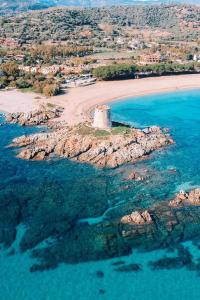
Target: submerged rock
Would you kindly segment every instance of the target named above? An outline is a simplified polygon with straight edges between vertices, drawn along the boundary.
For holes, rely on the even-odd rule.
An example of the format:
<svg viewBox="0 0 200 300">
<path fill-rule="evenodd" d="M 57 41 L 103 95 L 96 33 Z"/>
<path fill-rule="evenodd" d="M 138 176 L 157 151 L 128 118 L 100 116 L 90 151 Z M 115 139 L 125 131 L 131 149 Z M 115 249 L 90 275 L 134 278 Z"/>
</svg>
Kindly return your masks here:
<svg viewBox="0 0 200 300">
<path fill-rule="evenodd" d="M 130 264 L 118 267 L 119 268 L 115 268 L 115 271 L 120 272 L 137 272 L 142 270 L 142 269 L 141 265 L 137 264 L 133 263 L 135 264 Z"/>
<path fill-rule="evenodd" d="M 138 172 L 133 171 L 128 175 L 127 180 L 139 181 L 137 182 L 141 181 L 144 181 L 144 177 L 139 174 Z"/>
</svg>

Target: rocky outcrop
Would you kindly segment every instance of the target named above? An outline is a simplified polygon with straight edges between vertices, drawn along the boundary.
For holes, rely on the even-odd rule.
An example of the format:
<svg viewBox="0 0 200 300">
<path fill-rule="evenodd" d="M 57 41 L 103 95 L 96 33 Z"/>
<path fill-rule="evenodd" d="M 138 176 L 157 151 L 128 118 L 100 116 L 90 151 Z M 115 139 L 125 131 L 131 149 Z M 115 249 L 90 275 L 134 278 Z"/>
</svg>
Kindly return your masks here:
<svg viewBox="0 0 200 300">
<path fill-rule="evenodd" d="M 147 211 L 141 212 L 141 213 L 137 211 L 133 212 L 129 215 L 127 215 L 121 218 L 121 223 L 126 224 L 133 224 L 140 225 L 149 224 L 153 221 L 152 220 L 150 213 L 146 210 Z"/>
<path fill-rule="evenodd" d="M 126 179 L 130 181 L 139 181 L 137 182 L 141 181 L 144 181 L 144 177 L 137 172 L 136 171 L 132 171 L 128 176 Z"/>
<path fill-rule="evenodd" d="M 173 143 L 172 139 L 169 135 L 164 133 L 160 128 L 155 126 L 143 130 L 131 128 L 127 134 L 114 134 L 111 132 L 104 132 L 95 130 L 88 126 L 87 128 L 88 134 L 83 134 L 80 129 L 81 125 L 74 127 L 66 127 L 47 133 L 41 133 L 17 138 L 13 140 L 12 146 L 22 147 L 19 152 L 18 157 L 25 159 L 43 160 L 52 156 L 52 154 L 78 161 L 88 163 L 100 167 L 109 167 L 113 168 L 128 162 L 134 162 L 145 157 L 155 150 Z"/>
<path fill-rule="evenodd" d="M 42 106 L 37 110 L 36 110 L 26 113 L 21 112 L 17 113 L 10 113 L 6 116 L 6 120 L 8 123 L 15 124 L 19 124 L 23 126 L 28 125 L 41 125 L 46 124 L 49 120 L 57 118 L 62 114 L 63 110 L 63 108 L 59 107 L 46 107 Z"/>
<path fill-rule="evenodd" d="M 200 187 L 189 192 L 181 191 L 176 195 L 175 199 L 174 199 L 169 202 L 169 206 L 176 207 L 177 207 L 185 205 L 200 205 Z"/>
</svg>

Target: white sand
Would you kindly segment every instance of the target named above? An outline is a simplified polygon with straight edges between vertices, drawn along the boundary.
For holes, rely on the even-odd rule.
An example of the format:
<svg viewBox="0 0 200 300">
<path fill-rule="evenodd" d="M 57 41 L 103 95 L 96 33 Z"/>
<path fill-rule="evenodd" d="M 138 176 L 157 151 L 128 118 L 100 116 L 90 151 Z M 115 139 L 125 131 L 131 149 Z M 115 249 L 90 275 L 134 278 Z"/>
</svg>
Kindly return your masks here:
<svg viewBox="0 0 200 300">
<path fill-rule="evenodd" d="M 40 96 L 41 100 L 33 99 L 39 96 L 33 93 L 23 93 L 16 91 L 0 91 L 0 111 L 12 112 L 21 111 L 29 111 L 38 105 L 44 102 L 49 102 L 63 106 L 66 109 L 60 119 L 66 121 L 71 125 L 73 125 L 88 119 L 88 112 L 97 104 L 107 103 L 121 99 L 125 99 L 129 97 L 140 96 L 150 94 L 187 89 L 191 89 L 200 88 L 200 74 L 194 75 L 167 76 L 163 77 L 119 81 L 99 82 L 97 84 L 85 87 L 74 88 L 68 89 L 64 95 L 56 96 L 49 99 Z"/>
<path fill-rule="evenodd" d="M 107 103 L 121 99 L 125 99 L 129 97 L 140 96 L 150 94 L 186 89 L 191 89 L 200 88 L 200 75 L 190 75 L 170 76 L 154 78 L 149 78 L 133 80 L 117 81 L 103 82 L 99 82 L 95 85 L 70 89 L 66 95 L 57 96 L 54 100 L 66 108 L 61 118 L 66 121 L 70 124 L 75 124 L 87 119 L 88 115 L 88 111 L 92 109 L 96 105 L 102 103 Z"/>
<path fill-rule="evenodd" d="M 23 93 L 19 91 L 15 90 L 8 90 L 4 91 L 0 91 L 0 111 L 3 112 L 7 113 L 8 112 L 12 113 L 17 112 L 26 112 L 30 111 L 34 109 L 38 106 L 38 104 L 43 102 L 46 99 L 40 95 L 33 93 Z M 40 99 L 35 99 L 39 97 Z"/>
</svg>

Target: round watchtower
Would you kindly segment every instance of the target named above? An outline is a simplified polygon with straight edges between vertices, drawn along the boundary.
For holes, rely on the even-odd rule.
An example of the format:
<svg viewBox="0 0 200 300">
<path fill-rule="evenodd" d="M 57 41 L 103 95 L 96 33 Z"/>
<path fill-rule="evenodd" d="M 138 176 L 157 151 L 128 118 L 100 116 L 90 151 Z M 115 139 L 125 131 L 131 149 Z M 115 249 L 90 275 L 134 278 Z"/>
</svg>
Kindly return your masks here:
<svg viewBox="0 0 200 300">
<path fill-rule="evenodd" d="M 95 107 L 94 115 L 93 126 L 93 127 L 101 129 L 108 129 L 112 127 L 111 116 L 110 107 L 106 105 L 99 105 Z"/>
</svg>

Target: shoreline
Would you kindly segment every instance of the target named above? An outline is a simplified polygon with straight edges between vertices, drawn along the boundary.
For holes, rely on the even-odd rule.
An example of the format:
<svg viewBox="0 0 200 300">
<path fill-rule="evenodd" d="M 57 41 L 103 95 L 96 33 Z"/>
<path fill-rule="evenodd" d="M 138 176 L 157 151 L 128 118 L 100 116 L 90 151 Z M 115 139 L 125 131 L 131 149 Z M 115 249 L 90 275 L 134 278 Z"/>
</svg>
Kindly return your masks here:
<svg viewBox="0 0 200 300">
<path fill-rule="evenodd" d="M 149 95 L 186 90 L 200 89 L 200 74 L 188 75 L 167 76 L 159 77 L 151 77 L 142 79 L 138 79 L 119 81 L 113 81 L 99 82 L 93 86 L 81 87 L 74 89 L 70 89 L 67 95 L 57 96 L 58 103 L 66 108 L 60 119 L 66 121 L 71 125 L 74 125 L 90 119 L 92 111 L 97 104 L 107 104 L 119 101 L 124 101 L 131 97 L 132 98 Z"/>
<path fill-rule="evenodd" d="M 193 86 L 189 87 L 186 86 L 186 87 L 168 89 L 164 90 L 163 89 L 161 90 L 156 89 L 156 90 L 149 91 L 145 93 L 140 93 L 132 95 L 132 94 L 129 95 L 122 98 L 113 98 L 103 102 L 99 102 L 99 104 L 106 104 L 108 105 L 112 103 L 120 102 L 130 100 L 128 99 L 133 98 L 133 102 L 135 99 L 136 98 L 151 95 L 161 95 L 169 92 L 170 93 L 181 91 L 197 90 L 199 89 L 200 91 L 200 85 L 198 88 L 197 86 L 191 87 Z M 87 116 L 89 119 L 91 116 L 91 114 L 94 109 L 96 105 L 95 105 L 91 107 L 87 110 L 84 110 L 84 112 Z"/>
<path fill-rule="evenodd" d="M 65 109 L 62 115 L 58 120 L 67 122 L 71 126 L 76 125 L 82 122 L 87 121 L 91 118 L 91 112 L 97 104 L 107 104 L 119 101 L 124 101 L 130 98 L 140 97 L 148 95 L 159 94 L 178 91 L 187 90 L 200 89 L 200 74 L 191 74 L 189 75 L 178 75 L 172 76 L 152 77 L 141 79 L 134 79 L 118 81 L 106 81 L 98 82 L 94 85 L 83 87 L 72 88 L 65 91 L 65 94 L 60 95 L 49 98 L 46 98 L 41 95 L 30 93 L 24 93 L 17 90 L 0 91 L 0 111 L 5 112 L 28 112 L 37 108 L 40 104 L 50 103 L 61 106 Z"/>
</svg>

